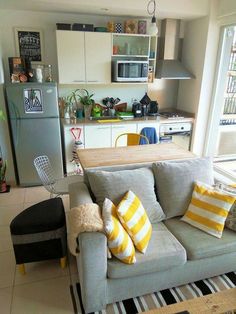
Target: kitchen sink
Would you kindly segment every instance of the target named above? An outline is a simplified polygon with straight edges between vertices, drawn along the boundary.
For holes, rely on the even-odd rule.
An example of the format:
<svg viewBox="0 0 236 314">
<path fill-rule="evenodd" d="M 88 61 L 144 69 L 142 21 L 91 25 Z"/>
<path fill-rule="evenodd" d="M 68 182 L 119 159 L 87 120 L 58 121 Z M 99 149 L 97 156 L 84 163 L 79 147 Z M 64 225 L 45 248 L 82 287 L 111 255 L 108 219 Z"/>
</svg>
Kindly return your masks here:
<svg viewBox="0 0 236 314">
<path fill-rule="evenodd" d="M 121 118 L 114 116 L 103 116 L 99 117 L 90 117 L 90 120 L 123 120 Z"/>
</svg>

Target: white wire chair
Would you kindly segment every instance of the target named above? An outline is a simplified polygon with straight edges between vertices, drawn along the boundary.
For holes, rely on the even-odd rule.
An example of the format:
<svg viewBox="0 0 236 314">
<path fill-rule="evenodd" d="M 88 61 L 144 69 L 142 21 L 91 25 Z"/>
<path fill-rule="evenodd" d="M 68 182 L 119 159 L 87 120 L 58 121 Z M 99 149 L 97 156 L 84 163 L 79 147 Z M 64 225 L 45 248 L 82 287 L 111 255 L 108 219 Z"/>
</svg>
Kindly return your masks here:
<svg viewBox="0 0 236 314">
<path fill-rule="evenodd" d="M 83 181 L 83 176 L 79 175 L 74 175 L 57 179 L 56 180 L 55 175 L 48 156 L 44 155 L 43 156 L 39 156 L 34 159 L 34 165 L 41 181 L 47 191 L 50 192 L 50 198 L 54 197 L 54 195 L 58 196 L 61 195 L 68 194 L 68 188 L 69 184 Z"/>
</svg>

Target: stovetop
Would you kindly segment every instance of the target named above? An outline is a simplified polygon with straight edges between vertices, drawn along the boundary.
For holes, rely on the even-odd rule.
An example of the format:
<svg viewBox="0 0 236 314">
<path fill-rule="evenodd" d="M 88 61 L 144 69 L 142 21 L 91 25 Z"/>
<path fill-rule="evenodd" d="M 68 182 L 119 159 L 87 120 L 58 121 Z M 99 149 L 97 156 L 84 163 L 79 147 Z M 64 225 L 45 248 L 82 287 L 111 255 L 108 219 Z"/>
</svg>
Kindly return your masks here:
<svg viewBox="0 0 236 314">
<path fill-rule="evenodd" d="M 165 112 L 160 112 L 159 115 L 168 119 L 181 119 L 185 118 L 183 115 L 176 112 L 171 112 L 167 111 Z"/>
</svg>

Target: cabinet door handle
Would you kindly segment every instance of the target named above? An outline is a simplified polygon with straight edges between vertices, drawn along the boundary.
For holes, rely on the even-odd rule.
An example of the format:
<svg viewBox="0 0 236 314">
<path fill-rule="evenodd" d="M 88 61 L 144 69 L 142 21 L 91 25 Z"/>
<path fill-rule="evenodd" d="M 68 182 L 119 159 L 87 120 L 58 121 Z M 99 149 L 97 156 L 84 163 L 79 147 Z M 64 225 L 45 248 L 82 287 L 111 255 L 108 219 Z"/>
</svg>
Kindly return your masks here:
<svg viewBox="0 0 236 314">
<path fill-rule="evenodd" d="M 125 129 L 125 126 L 112 126 L 112 128 L 117 129 Z"/>
<path fill-rule="evenodd" d="M 85 80 L 73 80 L 73 82 L 85 82 Z"/>
<path fill-rule="evenodd" d="M 88 80 L 87 82 L 91 83 L 94 82 L 100 82 L 97 80 Z"/>
<path fill-rule="evenodd" d="M 110 127 L 111 126 L 104 127 L 106 126 L 102 127 L 97 127 L 97 129 L 109 129 Z"/>
</svg>

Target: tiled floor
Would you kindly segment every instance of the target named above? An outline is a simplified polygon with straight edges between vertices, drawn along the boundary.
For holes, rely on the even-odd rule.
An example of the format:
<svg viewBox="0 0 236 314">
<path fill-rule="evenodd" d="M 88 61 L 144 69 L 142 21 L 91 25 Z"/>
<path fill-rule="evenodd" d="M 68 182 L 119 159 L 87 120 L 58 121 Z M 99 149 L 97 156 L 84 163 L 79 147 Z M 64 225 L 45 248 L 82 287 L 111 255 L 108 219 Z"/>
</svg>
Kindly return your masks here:
<svg viewBox="0 0 236 314">
<path fill-rule="evenodd" d="M 70 314 L 74 312 L 71 300 L 69 287 L 71 282 L 75 282 L 78 277 L 75 258 L 69 254 L 68 259 L 68 266 L 64 269 L 60 268 L 59 260 L 52 260 L 34 263 L 25 264 L 26 268 L 26 275 L 21 275 L 16 268 L 14 254 L 9 229 L 9 225 L 11 221 L 16 215 L 29 206 L 45 199 L 49 198 L 49 193 L 43 187 L 25 188 L 15 187 L 11 189 L 10 193 L 0 194 L 0 313 L 7 314 L 11 313 L 18 314 Z M 69 210 L 69 203 L 68 196 L 63 196 L 64 205 L 66 212 Z"/>
</svg>

